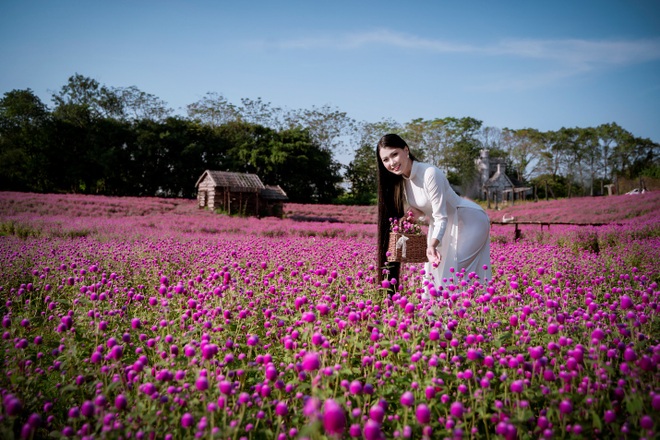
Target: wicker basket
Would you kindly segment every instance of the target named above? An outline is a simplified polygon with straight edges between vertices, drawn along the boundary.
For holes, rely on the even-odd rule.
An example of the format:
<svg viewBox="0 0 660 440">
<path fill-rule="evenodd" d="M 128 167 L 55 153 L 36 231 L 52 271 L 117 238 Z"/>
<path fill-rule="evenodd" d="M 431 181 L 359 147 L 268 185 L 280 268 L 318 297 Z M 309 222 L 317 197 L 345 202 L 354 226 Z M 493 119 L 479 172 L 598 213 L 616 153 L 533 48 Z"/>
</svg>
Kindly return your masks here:
<svg viewBox="0 0 660 440">
<path fill-rule="evenodd" d="M 415 235 L 390 232 L 388 248 L 388 254 L 387 261 L 393 262 L 412 263 L 424 263 L 428 261 L 426 254 L 427 244 L 427 239 L 425 235 Z M 400 238 L 404 236 L 408 239 L 404 240 L 397 246 Z M 404 241 L 406 245 L 402 245 Z"/>
</svg>

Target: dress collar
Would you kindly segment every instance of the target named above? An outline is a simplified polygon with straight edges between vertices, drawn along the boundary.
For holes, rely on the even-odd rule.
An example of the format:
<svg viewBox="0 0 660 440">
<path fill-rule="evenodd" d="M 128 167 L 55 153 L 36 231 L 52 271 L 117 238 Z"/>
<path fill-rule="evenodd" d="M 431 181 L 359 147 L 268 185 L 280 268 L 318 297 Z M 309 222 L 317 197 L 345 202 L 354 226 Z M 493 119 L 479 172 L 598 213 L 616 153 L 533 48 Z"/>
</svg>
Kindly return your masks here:
<svg viewBox="0 0 660 440">
<path fill-rule="evenodd" d="M 404 176 L 402 177 L 406 180 L 410 180 L 414 178 L 418 169 L 419 165 L 419 162 L 413 159 L 410 174 L 409 178 Z"/>
</svg>

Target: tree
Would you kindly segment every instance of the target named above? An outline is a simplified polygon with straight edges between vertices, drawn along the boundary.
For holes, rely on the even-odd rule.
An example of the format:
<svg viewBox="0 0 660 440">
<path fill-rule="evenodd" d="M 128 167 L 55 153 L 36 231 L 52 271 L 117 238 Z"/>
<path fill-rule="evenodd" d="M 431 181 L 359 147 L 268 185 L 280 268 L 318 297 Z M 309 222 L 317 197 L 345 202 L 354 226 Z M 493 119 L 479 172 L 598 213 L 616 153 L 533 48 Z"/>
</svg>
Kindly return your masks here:
<svg viewBox="0 0 660 440">
<path fill-rule="evenodd" d="M 239 112 L 237 108 L 226 99 L 223 95 L 213 92 L 209 92 L 200 100 L 187 106 L 187 113 L 189 118 L 214 127 L 218 127 L 224 124 L 235 121 L 239 119 Z"/>
<path fill-rule="evenodd" d="M 45 173 L 45 155 L 48 142 L 48 134 L 50 119 L 49 111 L 45 104 L 35 95 L 31 89 L 7 91 L 0 101 L 0 188 L 6 190 L 20 190 L 43 191 L 48 189 L 47 177 Z"/>
<path fill-rule="evenodd" d="M 538 171 L 542 143 L 540 142 L 541 136 L 537 130 L 533 129 L 523 129 L 513 130 L 506 128 L 501 133 L 501 144 L 511 165 L 507 170 L 511 169 L 512 173 L 516 179 L 522 182 L 528 181 Z"/>
<path fill-rule="evenodd" d="M 267 178 L 267 182 L 279 184 L 288 194 L 290 201 L 301 203 L 331 203 L 343 193 L 340 185 L 342 178 L 340 174 L 341 165 L 332 159 L 332 153 L 316 144 L 308 130 L 299 128 L 291 128 L 278 132 L 276 140 L 272 145 L 271 156 L 273 171 Z"/>
<path fill-rule="evenodd" d="M 377 196 L 377 160 L 374 148 L 370 144 L 365 144 L 355 152 L 354 158 L 347 167 L 345 176 L 351 185 L 350 194 L 353 201 L 358 204 L 373 204 Z"/>
<path fill-rule="evenodd" d="M 490 150 L 501 149 L 502 140 L 503 134 L 502 130 L 496 127 L 486 126 L 488 127 L 482 127 L 478 134 L 478 138 L 483 148 Z"/>
<path fill-rule="evenodd" d="M 168 108 L 166 102 L 151 94 L 141 91 L 135 86 L 111 89 L 118 97 L 121 110 L 121 119 L 133 121 L 137 121 L 146 119 L 153 121 L 163 121 L 173 113 L 172 109 Z"/>
<path fill-rule="evenodd" d="M 477 172 L 475 165 L 475 161 L 479 156 L 481 145 L 477 137 L 483 121 L 468 117 L 463 118 L 444 118 L 442 121 L 443 129 L 445 133 L 446 145 L 442 152 L 442 162 L 448 171 L 447 175 L 449 180 L 462 185 L 467 186 L 473 182 Z"/>
<path fill-rule="evenodd" d="M 450 143 L 449 134 L 446 124 L 447 121 L 443 119 L 425 120 L 419 118 L 411 121 L 405 125 L 405 130 L 403 134 L 409 146 L 418 159 L 428 162 L 437 166 L 443 164 L 443 151 Z"/>
<path fill-rule="evenodd" d="M 402 125 L 391 119 L 382 119 L 381 121 L 372 123 L 370 122 L 357 122 L 355 125 L 355 129 L 353 132 L 353 145 L 359 146 L 355 149 L 368 145 L 372 147 L 374 153 L 375 155 L 376 146 L 381 137 L 389 133 L 400 133 L 402 130 Z"/>
<path fill-rule="evenodd" d="M 589 174 L 589 178 L 586 184 L 589 188 L 589 195 L 594 197 L 594 187 L 596 179 L 596 175 L 602 161 L 602 152 L 597 129 L 593 128 L 580 128 L 578 131 L 578 137 L 577 142 L 583 152 L 585 159 L 585 167 Z"/>
<path fill-rule="evenodd" d="M 615 123 L 601 124 L 596 129 L 599 140 L 599 148 L 601 151 L 601 160 L 600 164 L 601 170 L 601 178 L 610 182 L 614 181 L 614 172 L 616 164 L 616 161 L 614 157 L 615 150 L 618 144 L 624 137 L 625 130 Z"/>
<path fill-rule="evenodd" d="M 310 110 L 305 109 L 292 111 L 288 112 L 284 117 L 285 126 L 289 128 L 296 128 L 308 129 L 312 140 L 322 149 L 334 153 L 341 152 L 345 145 L 345 139 L 351 136 L 355 129 L 355 121 L 347 116 L 347 114 L 336 109 L 332 109 L 329 105 L 325 105 L 319 108 L 314 106 Z"/>
<path fill-rule="evenodd" d="M 281 120 L 282 110 L 279 108 L 273 108 L 270 102 L 267 103 L 263 102 L 261 98 L 254 100 L 247 98 L 242 98 L 241 101 L 242 105 L 237 110 L 240 118 L 242 121 L 267 127 L 274 129 L 279 129 L 283 127 L 283 121 Z"/>
<path fill-rule="evenodd" d="M 120 97 L 116 91 L 101 84 L 94 79 L 76 73 L 68 79 L 67 83 L 56 93 L 52 97 L 55 107 L 54 113 L 57 118 L 66 120 L 79 126 L 85 126 L 92 120 L 106 117 L 121 118 L 123 113 Z"/>
</svg>

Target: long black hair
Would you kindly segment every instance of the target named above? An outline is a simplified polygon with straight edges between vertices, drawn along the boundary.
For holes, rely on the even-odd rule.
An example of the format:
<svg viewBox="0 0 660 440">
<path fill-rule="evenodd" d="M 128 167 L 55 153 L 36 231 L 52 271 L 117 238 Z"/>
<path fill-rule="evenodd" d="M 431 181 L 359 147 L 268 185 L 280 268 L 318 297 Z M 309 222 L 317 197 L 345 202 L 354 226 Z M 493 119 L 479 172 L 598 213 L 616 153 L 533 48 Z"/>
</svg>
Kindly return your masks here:
<svg viewBox="0 0 660 440">
<path fill-rule="evenodd" d="M 390 219 L 404 217 L 405 199 L 405 186 L 403 177 L 392 173 L 386 169 L 380 157 L 380 149 L 386 147 L 404 149 L 409 146 L 398 134 L 386 134 L 379 140 L 376 150 L 376 158 L 378 166 L 377 178 L 378 198 L 378 239 L 377 266 L 379 270 L 379 282 L 383 280 L 384 276 L 382 268 L 386 265 L 389 272 L 389 278 L 399 279 L 400 263 L 386 262 L 390 228 Z M 417 160 L 410 152 L 409 156 L 413 161 Z"/>
</svg>

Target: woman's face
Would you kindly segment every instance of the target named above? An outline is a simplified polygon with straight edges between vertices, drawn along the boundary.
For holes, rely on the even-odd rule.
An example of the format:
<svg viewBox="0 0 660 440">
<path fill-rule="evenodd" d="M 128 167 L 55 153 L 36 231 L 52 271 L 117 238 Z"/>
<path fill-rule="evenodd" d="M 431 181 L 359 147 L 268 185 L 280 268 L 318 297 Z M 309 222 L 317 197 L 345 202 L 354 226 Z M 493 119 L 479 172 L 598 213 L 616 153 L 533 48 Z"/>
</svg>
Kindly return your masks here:
<svg viewBox="0 0 660 440">
<path fill-rule="evenodd" d="M 381 147 L 379 152 L 380 158 L 385 168 L 389 171 L 397 175 L 402 175 L 406 177 L 410 176 L 412 165 L 412 159 L 409 158 L 409 151 L 408 147 L 401 148 Z"/>
</svg>

